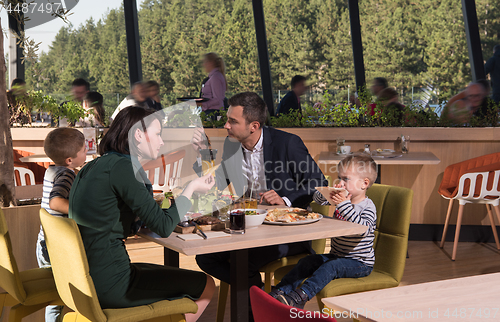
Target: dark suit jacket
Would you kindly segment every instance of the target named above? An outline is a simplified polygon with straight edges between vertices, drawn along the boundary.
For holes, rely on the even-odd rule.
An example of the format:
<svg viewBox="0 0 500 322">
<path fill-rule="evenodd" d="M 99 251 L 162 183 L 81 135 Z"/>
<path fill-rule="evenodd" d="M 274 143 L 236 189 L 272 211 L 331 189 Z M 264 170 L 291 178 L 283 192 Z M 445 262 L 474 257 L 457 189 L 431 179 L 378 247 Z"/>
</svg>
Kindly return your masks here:
<svg viewBox="0 0 500 322">
<path fill-rule="evenodd" d="M 269 127 L 263 127 L 263 147 L 267 190 L 274 190 L 282 197 L 287 197 L 291 202 L 293 206 L 305 208 L 311 203 L 316 186 L 328 186 L 327 181 L 316 163 L 310 155 L 301 138 L 296 135 Z M 237 194 L 242 195 L 246 181 L 242 171 L 243 155 L 241 144 L 226 137 L 221 165 L 215 172 L 218 189 L 225 189 L 229 183 L 233 183 Z M 200 172 L 200 168 L 195 166 L 195 171 Z"/>
<path fill-rule="evenodd" d="M 277 110 L 277 114 L 287 114 L 293 111 L 301 110 L 301 104 L 300 104 L 297 96 L 293 90 L 287 93 L 281 100 Z"/>
</svg>

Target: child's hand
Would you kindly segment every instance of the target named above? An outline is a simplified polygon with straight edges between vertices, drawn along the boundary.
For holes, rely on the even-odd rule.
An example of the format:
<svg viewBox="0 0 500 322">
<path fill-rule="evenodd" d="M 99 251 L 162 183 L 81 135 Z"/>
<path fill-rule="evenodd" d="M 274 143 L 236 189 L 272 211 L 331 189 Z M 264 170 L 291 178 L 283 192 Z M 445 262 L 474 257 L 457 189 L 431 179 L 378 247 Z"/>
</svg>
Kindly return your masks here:
<svg viewBox="0 0 500 322">
<path fill-rule="evenodd" d="M 337 205 L 345 201 L 350 200 L 351 200 L 352 195 L 350 193 L 346 198 L 343 193 L 335 192 L 336 193 L 332 193 L 330 196 L 335 205 Z"/>
</svg>

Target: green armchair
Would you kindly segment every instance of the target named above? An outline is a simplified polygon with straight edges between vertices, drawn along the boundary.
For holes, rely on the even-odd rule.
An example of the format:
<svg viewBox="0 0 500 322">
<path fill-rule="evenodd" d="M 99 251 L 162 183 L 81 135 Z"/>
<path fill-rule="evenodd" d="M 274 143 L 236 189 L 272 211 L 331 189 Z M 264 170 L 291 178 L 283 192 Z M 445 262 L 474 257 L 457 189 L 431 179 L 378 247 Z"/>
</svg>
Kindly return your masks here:
<svg viewBox="0 0 500 322">
<path fill-rule="evenodd" d="M 352 278 L 338 279 L 331 282 L 317 295 L 318 304 L 321 310 L 324 306 L 321 299 L 330 297 L 398 286 L 402 278 L 407 254 L 408 236 L 413 196 L 413 191 L 406 188 L 375 184 L 367 191 L 368 197 L 372 199 L 377 209 L 377 226 L 374 245 L 376 259 L 374 269 L 370 275 L 362 278 Z M 280 280 L 293 266 L 288 266 L 279 269 L 274 273 L 275 280 Z"/>
</svg>

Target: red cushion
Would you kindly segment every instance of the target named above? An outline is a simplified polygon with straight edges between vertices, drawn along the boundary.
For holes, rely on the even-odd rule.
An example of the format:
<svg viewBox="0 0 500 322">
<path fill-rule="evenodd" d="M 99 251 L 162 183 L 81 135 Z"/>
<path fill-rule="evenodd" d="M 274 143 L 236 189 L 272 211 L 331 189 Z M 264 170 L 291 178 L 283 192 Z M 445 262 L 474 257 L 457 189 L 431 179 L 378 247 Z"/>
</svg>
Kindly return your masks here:
<svg viewBox="0 0 500 322">
<path fill-rule="evenodd" d="M 305 320 L 313 322 L 324 322 L 328 321 L 332 322 L 336 322 L 336 318 L 327 317 L 319 312 L 313 312 L 290 307 L 278 301 L 256 286 L 252 286 L 250 290 L 250 296 L 253 315 L 255 321 L 262 322 L 295 322 L 299 320 Z"/>
</svg>

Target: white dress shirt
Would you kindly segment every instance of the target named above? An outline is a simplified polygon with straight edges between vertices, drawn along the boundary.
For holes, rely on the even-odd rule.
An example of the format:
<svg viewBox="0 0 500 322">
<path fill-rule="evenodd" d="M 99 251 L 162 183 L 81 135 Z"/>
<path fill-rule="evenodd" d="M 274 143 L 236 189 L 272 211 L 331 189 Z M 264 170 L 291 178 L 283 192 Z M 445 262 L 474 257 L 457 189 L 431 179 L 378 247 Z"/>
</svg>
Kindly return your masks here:
<svg viewBox="0 0 500 322">
<path fill-rule="evenodd" d="M 252 150 L 249 150 L 242 146 L 243 154 L 243 173 L 248 183 L 248 193 L 252 190 L 253 197 L 258 199 L 260 198 L 259 194 L 267 191 L 265 167 L 263 141 L 263 131 L 261 130 L 260 138 Z M 290 200 L 286 197 L 282 197 L 282 198 L 287 206 L 291 206 Z"/>
</svg>

